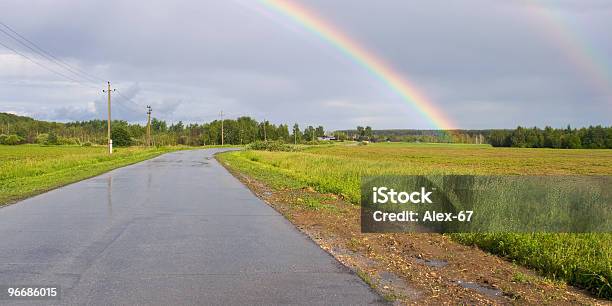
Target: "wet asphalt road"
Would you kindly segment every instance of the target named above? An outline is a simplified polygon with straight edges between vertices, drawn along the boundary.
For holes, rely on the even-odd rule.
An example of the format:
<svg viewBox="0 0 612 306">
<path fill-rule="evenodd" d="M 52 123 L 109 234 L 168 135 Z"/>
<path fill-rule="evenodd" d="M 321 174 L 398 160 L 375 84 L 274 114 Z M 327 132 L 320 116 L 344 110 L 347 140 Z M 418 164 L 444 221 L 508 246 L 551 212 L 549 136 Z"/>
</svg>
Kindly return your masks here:
<svg viewBox="0 0 612 306">
<path fill-rule="evenodd" d="M 43 194 L 0 209 L 0 285 L 52 285 L 61 287 L 62 300 L 42 302 L 46 304 L 130 305 L 137 304 L 176 305 L 211 304 L 357 304 L 378 303 L 382 300 L 361 280 L 297 230 L 279 214 L 256 197 L 211 157 L 218 149 L 176 152 L 120 169 Z M 8 300 L 0 300 L 0 304 L 7 304 Z M 30 300 L 22 304 L 38 302 Z"/>
</svg>

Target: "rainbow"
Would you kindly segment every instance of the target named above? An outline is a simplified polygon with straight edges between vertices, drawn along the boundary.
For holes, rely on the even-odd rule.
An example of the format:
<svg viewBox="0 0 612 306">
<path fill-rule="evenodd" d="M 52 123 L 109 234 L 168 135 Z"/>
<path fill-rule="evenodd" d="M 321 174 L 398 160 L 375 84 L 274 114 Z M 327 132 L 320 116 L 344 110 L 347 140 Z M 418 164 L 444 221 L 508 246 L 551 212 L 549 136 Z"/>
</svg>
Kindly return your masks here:
<svg viewBox="0 0 612 306">
<path fill-rule="evenodd" d="M 384 83 L 401 97 L 405 101 L 413 106 L 426 118 L 430 121 L 435 128 L 443 130 L 449 130 L 454 129 L 453 123 L 441 112 L 437 106 L 420 92 L 409 82 L 380 59 L 373 54 L 369 52 L 334 26 L 323 20 L 302 6 L 288 0 L 260 0 L 265 6 L 289 18 L 297 24 L 310 31 L 325 41 L 329 43 Z"/>
<path fill-rule="evenodd" d="M 535 22 L 550 41 L 554 42 L 576 68 L 582 72 L 584 76 L 588 77 L 592 86 L 597 87 L 600 92 L 605 95 L 608 100 L 612 99 L 612 76 L 606 66 L 605 61 L 601 55 L 593 48 L 577 33 L 568 26 L 565 21 L 555 14 L 542 1 L 534 0 L 522 0 L 527 6 L 526 12 L 534 24 Z"/>
</svg>

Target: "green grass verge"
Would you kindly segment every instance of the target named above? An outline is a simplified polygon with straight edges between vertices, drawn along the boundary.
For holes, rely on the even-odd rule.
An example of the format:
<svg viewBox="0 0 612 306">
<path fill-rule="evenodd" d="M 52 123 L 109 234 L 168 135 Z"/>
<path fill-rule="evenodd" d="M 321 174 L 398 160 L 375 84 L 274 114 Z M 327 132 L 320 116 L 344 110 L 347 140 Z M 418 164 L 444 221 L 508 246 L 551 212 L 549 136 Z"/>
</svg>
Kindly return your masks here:
<svg viewBox="0 0 612 306">
<path fill-rule="evenodd" d="M 182 147 L 153 148 L 153 149 L 135 147 L 115 149 L 113 155 L 109 156 L 105 147 L 53 146 L 25 145 L 13 146 L 0 145 L 0 206 L 71 183 L 103 173 L 113 169 L 149 159 L 165 153 L 181 149 Z"/>
<path fill-rule="evenodd" d="M 573 150 L 494 148 L 486 146 L 435 144 L 397 144 L 393 143 L 358 146 L 334 146 L 306 148 L 302 151 L 294 152 L 243 151 L 220 154 L 219 159 L 235 169 L 277 188 L 300 188 L 309 186 L 320 192 L 337 194 L 358 205 L 360 197 L 360 176 L 365 175 L 398 174 L 557 174 L 612 174 L 612 150 Z M 612 299 L 612 234 L 509 234 L 452 234 L 452 238 L 464 244 L 474 245 L 536 270 L 545 276 L 564 280 L 571 284 L 587 289 L 601 297 Z"/>
</svg>

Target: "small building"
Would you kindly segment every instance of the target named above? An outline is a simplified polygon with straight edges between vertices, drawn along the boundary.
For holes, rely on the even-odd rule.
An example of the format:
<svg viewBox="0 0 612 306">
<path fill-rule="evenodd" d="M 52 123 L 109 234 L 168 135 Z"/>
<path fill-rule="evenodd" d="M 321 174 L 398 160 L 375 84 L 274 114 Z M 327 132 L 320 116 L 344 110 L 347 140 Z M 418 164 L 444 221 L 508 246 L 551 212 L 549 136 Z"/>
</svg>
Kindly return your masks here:
<svg viewBox="0 0 612 306">
<path fill-rule="evenodd" d="M 334 141 L 337 139 L 333 136 L 320 136 L 316 138 L 318 139 L 316 140 L 323 141 Z"/>
</svg>

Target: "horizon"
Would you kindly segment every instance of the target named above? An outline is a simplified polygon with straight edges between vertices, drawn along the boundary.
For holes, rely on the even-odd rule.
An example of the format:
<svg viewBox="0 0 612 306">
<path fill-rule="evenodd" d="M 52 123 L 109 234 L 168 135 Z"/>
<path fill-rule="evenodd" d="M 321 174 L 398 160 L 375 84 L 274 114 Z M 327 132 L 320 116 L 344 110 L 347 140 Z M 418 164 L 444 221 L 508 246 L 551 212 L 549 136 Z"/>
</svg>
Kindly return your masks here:
<svg viewBox="0 0 612 306">
<path fill-rule="evenodd" d="M 594 124 L 583 126 L 573 126 L 569 124 L 563 126 L 518 126 L 507 128 L 496 128 L 464 129 L 459 128 L 453 129 L 429 129 L 425 128 L 421 129 L 416 128 L 378 128 L 370 126 L 373 132 L 378 131 L 482 131 L 505 130 L 513 130 L 519 127 L 530 129 L 533 128 L 543 129 L 547 127 L 550 127 L 554 129 L 566 129 L 568 126 L 573 129 L 579 129 L 600 126 L 606 128 L 611 126 L 598 124 Z M 248 115 L 242 115 L 238 117 L 224 117 L 224 120 L 235 120 L 241 117 L 248 117 L 258 122 L 262 122 L 267 121 L 271 124 L 275 125 L 279 125 L 283 124 L 289 127 L 297 123 L 301 129 L 311 126 L 313 127 L 322 126 L 326 129 L 325 132 L 335 132 L 356 131 L 358 126 L 366 127 L 369 125 L 360 125 L 350 128 L 327 129 L 324 125 L 316 124 L 310 124 L 295 122 L 273 122 L 269 120 L 261 120 L 256 117 Z M 108 121 L 103 118 L 97 118 L 84 120 L 58 121 L 46 120 L 23 115 L 0 111 L 0 114 L 9 114 L 23 117 L 27 117 L 39 121 L 52 122 L 65 124 L 77 122 L 85 122 L 95 120 Z M 150 119 L 156 119 L 165 122 L 171 126 L 177 123 L 181 122 L 185 125 L 192 124 L 202 125 L 216 121 L 220 121 L 220 118 L 205 121 L 184 121 L 180 120 L 176 121 L 169 121 L 162 118 L 152 117 Z M 129 124 L 135 124 L 143 126 L 146 126 L 146 120 L 141 122 L 135 121 L 126 121 Z M 111 119 L 114 121 L 125 121 L 121 119 Z"/>
</svg>

